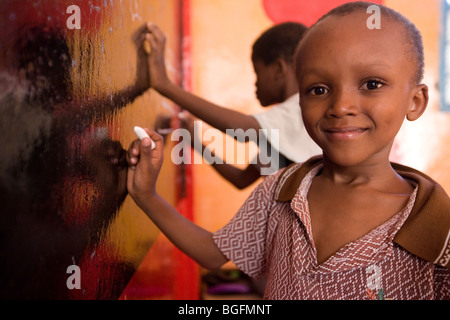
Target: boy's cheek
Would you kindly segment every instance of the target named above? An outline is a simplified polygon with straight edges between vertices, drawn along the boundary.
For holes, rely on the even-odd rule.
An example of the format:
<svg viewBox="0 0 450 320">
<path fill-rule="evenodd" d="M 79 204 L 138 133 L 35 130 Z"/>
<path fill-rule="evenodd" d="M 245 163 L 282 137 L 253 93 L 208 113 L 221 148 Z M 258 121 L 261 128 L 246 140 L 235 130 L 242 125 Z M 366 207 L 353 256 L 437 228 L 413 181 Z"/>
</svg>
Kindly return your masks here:
<svg viewBox="0 0 450 320">
<path fill-rule="evenodd" d="M 313 124 L 313 123 L 318 121 L 321 117 L 321 113 L 318 108 L 314 108 L 314 106 L 308 106 L 302 106 L 302 115 L 305 126 L 308 124 Z"/>
</svg>

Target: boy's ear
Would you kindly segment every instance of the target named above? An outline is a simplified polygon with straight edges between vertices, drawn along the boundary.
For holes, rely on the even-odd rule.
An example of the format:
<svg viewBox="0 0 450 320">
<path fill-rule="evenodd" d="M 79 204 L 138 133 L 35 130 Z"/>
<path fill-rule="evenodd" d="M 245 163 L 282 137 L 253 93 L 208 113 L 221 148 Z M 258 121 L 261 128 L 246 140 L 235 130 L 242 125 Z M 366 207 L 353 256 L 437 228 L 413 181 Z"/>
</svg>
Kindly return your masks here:
<svg viewBox="0 0 450 320">
<path fill-rule="evenodd" d="M 415 94 L 412 99 L 411 104 L 408 110 L 406 117 L 409 121 L 414 121 L 418 119 L 425 112 L 428 102 L 429 98 L 428 93 L 428 86 L 424 84 L 421 84 L 415 88 Z"/>
<path fill-rule="evenodd" d="M 280 58 L 278 58 L 273 62 L 273 66 L 275 71 L 275 75 L 284 77 L 286 72 L 287 71 L 289 67 L 287 63 L 284 59 Z"/>
</svg>

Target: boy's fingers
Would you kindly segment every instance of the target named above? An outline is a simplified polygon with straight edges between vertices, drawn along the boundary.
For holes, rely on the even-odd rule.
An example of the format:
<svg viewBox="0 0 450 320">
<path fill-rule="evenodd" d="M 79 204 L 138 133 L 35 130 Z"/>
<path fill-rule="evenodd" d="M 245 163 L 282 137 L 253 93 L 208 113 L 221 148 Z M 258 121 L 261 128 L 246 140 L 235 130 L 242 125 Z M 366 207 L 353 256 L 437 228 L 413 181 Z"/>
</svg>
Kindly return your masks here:
<svg viewBox="0 0 450 320">
<path fill-rule="evenodd" d="M 145 138 L 140 141 L 141 149 L 141 155 L 144 148 L 146 149 L 150 149 L 150 151 L 154 152 L 154 156 L 159 156 L 163 147 L 162 142 L 163 144 L 163 138 L 159 134 L 154 131 L 144 128 L 144 129 L 149 136 L 151 138 Z"/>
<path fill-rule="evenodd" d="M 150 138 L 146 138 L 142 139 L 141 143 L 140 154 L 139 166 L 144 172 L 148 172 L 155 168 L 155 165 L 158 166 L 162 160 L 162 137 L 158 134 L 152 131 L 145 129 L 148 134 L 149 134 Z M 152 139 L 155 144 L 155 148 L 152 150 Z M 151 160 L 157 159 L 157 163 L 155 163 Z"/>
<path fill-rule="evenodd" d="M 139 156 L 140 156 L 140 148 L 139 143 L 140 145 L 140 141 L 139 139 L 135 139 L 131 144 L 128 150 L 127 149 L 126 157 L 127 161 L 130 166 L 133 166 L 137 164 Z"/>
<path fill-rule="evenodd" d="M 127 175 L 127 187 L 130 193 L 136 195 L 137 193 L 148 192 L 153 188 L 162 165 L 163 157 L 163 138 L 155 132 L 144 128 L 150 138 L 145 137 L 141 140 L 133 142 L 130 146 L 128 156 L 132 157 L 134 153 L 133 149 L 137 149 L 139 156 L 137 163 L 129 168 Z M 152 139 L 156 147 L 152 150 Z"/>
<path fill-rule="evenodd" d="M 129 191 L 133 189 L 133 184 L 135 177 L 134 178 L 135 174 L 136 167 L 129 167 L 127 173 L 127 188 Z"/>
<path fill-rule="evenodd" d="M 165 35 L 159 27 L 151 22 L 148 22 L 147 24 L 147 28 L 151 34 L 155 36 L 156 40 L 159 42 L 164 42 L 166 37 L 165 36 Z"/>
<path fill-rule="evenodd" d="M 161 135 L 160 135 L 156 132 L 146 128 L 144 129 L 150 137 L 151 139 L 146 140 L 146 143 L 149 143 L 151 148 L 152 143 L 151 142 L 152 139 L 154 143 L 154 151 L 156 156 L 160 156 L 162 154 L 163 144 L 163 139 Z"/>
<path fill-rule="evenodd" d="M 146 34 L 146 39 L 148 43 L 149 43 L 152 50 L 157 48 L 158 43 L 157 42 L 154 36 L 155 35 L 153 35 L 149 33 Z"/>
</svg>

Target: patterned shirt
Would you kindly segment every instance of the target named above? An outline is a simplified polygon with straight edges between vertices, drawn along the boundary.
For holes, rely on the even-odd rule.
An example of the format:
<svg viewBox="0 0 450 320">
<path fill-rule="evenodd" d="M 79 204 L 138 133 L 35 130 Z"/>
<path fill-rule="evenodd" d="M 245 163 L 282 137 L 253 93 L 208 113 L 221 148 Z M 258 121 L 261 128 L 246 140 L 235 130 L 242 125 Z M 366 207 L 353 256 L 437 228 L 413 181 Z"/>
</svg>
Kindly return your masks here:
<svg viewBox="0 0 450 320">
<path fill-rule="evenodd" d="M 214 241 L 226 257 L 235 263 L 237 267 L 250 276 L 256 278 L 267 277 L 264 299 L 356 299 L 360 300 L 369 299 L 377 300 L 386 299 L 404 300 L 408 299 L 450 299 L 450 270 L 419 258 L 393 243 L 393 238 L 408 216 L 414 204 L 418 188 L 416 187 L 404 209 L 393 217 L 361 238 L 346 245 L 319 266 L 313 240 L 307 195 L 314 176 L 321 170 L 321 165 L 316 167 L 305 176 L 292 201 L 288 202 L 276 201 L 274 195 L 277 184 L 279 173 L 268 177 L 256 188 L 241 208 L 229 223 L 214 234 Z"/>
</svg>

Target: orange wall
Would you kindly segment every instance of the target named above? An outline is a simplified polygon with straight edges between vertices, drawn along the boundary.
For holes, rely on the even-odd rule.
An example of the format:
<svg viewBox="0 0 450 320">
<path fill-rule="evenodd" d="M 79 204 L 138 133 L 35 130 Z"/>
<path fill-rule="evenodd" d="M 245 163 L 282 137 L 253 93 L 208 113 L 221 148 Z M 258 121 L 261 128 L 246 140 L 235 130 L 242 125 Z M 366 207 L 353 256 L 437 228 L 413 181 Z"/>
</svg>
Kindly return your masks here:
<svg viewBox="0 0 450 320">
<path fill-rule="evenodd" d="M 118 253 L 125 257 L 127 261 L 137 267 L 150 246 L 155 240 L 158 235 L 159 231 L 148 218 L 136 205 L 129 195 L 120 210 L 118 216 L 108 230 L 110 245 L 116 247 Z M 128 8 L 114 7 L 110 19 L 118 22 L 125 13 L 130 14 L 131 20 L 128 24 L 122 23 L 121 28 L 135 30 L 147 21 L 153 21 L 162 27 L 169 36 L 167 47 L 168 65 L 173 76 L 177 77 L 178 71 L 177 58 L 179 37 L 178 30 L 177 1 L 165 1 L 154 0 L 150 1 L 136 1 Z M 170 117 L 177 108 L 170 102 L 163 101 L 161 97 L 153 91 L 149 90 L 135 101 L 135 103 L 122 110 L 112 121 L 113 130 L 112 137 L 120 141 L 124 148 L 128 148 L 131 141 L 136 138 L 132 129 L 135 125 L 155 129 L 158 117 Z M 129 80 L 124 70 L 133 67 L 134 60 L 124 65 L 122 57 L 132 55 L 128 52 L 133 49 L 126 45 L 122 39 L 117 36 L 104 39 L 105 50 L 114 54 L 100 66 L 105 74 L 101 79 L 110 85 L 120 87 Z M 160 175 L 166 178 L 158 180 L 158 189 L 168 202 L 175 205 L 175 190 L 172 183 L 175 179 L 175 168 L 171 162 L 165 161 Z M 171 150 L 166 142 L 165 156 L 169 158 Z"/>
<path fill-rule="evenodd" d="M 222 0 L 217 1 L 203 0 L 191 0 L 191 6 L 193 92 L 217 104 L 246 113 L 259 112 L 263 110 L 256 99 L 254 86 L 255 78 L 250 58 L 252 44 L 262 31 L 270 26 L 271 22 L 266 15 L 260 1 Z M 196 222 L 211 231 L 215 231 L 226 223 L 234 214 L 245 200 L 254 186 L 250 186 L 245 191 L 240 191 L 223 179 L 208 164 L 194 165 L 194 211 Z"/>
<path fill-rule="evenodd" d="M 110 228 L 109 233 L 111 242 L 134 266 L 138 266 L 149 247 L 159 234 L 159 231 L 148 218 L 136 205 L 131 197 L 127 197 L 124 204 L 119 213 L 114 224 Z M 163 101 L 159 95 L 151 90 L 149 90 L 133 104 L 121 111 L 117 116 L 113 134 L 116 139 L 120 140 L 124 148 L 128 148 L 130 142 L 136 138 L 132 129 L 135 125 L 155 129 L 158 117 L 170 117 L 179 109 L 169 101 Z M 146 0 L 135 2 L 128 10 L 136 12 L 137 16 L 133 19 L 133 26 L 138 27 L 148 21 L 152 21 L 162 27 L 168 35 L 167 54 L 167 63 L 170 74 L 175 80 L 178 76 L 178 45 L 179 41 L 178 28 L 178 8 L 177 1 Z M 123 43 L 117 39 L 112 38 L 105 42 L 111 52 L 116 52 L 113 59 L 105 62 L 105 67 L 116 85 L 125 79 L 123 70 L 131 66 L 128 65 L 120 67 L 123 56 L 128 54 L 123 47 Z M 168 202 L 175 206 L 175 189 L 173 185 L 175 178 L 175 167 L 169 160 L 164 162 L 161 174 L 164 179 L 158 180 L 158 189 Z M 118 19 L 124 14 L 123 10 L 115 10 L 111 19 Z M 165 155 L 166 159 L 170 159 L 170 143 L 166 141 Z M 108 77 L 104 77 L 106 82 Z"/>
</svg>

